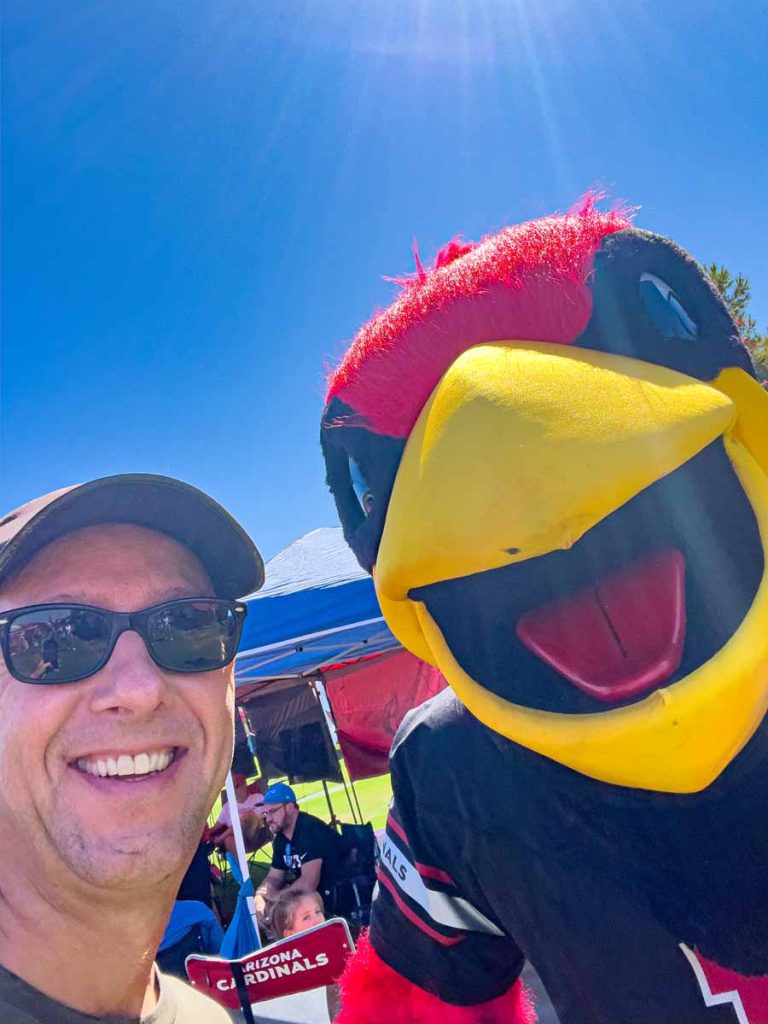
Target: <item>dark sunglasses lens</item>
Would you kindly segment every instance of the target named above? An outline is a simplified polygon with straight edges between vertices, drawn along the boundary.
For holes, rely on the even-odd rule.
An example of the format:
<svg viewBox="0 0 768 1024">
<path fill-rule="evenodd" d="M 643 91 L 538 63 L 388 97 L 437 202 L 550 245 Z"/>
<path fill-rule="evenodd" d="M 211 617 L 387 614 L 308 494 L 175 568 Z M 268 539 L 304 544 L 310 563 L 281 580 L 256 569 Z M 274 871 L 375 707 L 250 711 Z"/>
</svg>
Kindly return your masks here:
<svg viewBox="0 0 768 1024">
<path fill-rule="evenodd" d="M 73 681 L 91 674 L 101 663 L 109 646 L 112 631 L 107 617 L 96 611 L 57 606 L 48 608 L 42 607 L 16 617 L 9 627 L 8 644 L 12 670 L 16 676 L 30 682 L 57 683 Z"/>
<path fill-rule="evenodd" d="M 234 658 L 239 637 L 239 621 L 231 605 L 217 601 L 196 600 L 172 603 L 155 610 L 147 619 L 147 643 L 153 656 L 160 665 L 172 671 L 183 672 L 201 672 L 223 667 Z"/>
</svg>

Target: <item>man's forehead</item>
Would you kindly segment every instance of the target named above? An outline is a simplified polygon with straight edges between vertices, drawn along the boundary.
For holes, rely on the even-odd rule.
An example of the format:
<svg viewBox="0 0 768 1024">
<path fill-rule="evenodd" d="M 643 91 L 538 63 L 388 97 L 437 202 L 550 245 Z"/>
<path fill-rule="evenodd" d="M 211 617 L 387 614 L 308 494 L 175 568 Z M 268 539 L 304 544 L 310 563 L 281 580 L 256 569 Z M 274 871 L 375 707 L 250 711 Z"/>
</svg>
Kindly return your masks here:
<svg viewBox="0 0 768 1024">
<path fill-rule="evenodd" d="M 142 584 L 144 590 L 159 601 L 214 592 L 209 577 L 199 560 L 188 548 L 165 534 L 143 527 L 126 524 L 100 524 L 64 534 L 41 549 L 1 588 L 0 603 L 7 592 L 34 592 L 35 601 L 90 603 L 102 587 L 106 595 L 115 586 Z"/>
</svg>

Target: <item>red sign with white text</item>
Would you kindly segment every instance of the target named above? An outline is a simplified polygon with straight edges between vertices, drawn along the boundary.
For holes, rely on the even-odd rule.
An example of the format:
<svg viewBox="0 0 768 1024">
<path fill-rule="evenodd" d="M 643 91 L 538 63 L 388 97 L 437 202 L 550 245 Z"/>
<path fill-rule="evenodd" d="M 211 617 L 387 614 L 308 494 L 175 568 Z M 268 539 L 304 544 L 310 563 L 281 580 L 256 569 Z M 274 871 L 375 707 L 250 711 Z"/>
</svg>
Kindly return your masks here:
<svg viewBox="0 0 768 1024">
<path fill-rule="evenodd" d="M 347 959 L 355 949 L 345 920 L 335 918 L 300 934 L 279 941 L 235 962 L 240 964 L 251 1003 L 294 994 L 333 984 L 342 973 Z M 201 955 L 192 955 L 186 959 L 187 973 L 193 986 L 230 1009 L 239 1009 L 241 1005 L 230 961 Z"/>
</svg>

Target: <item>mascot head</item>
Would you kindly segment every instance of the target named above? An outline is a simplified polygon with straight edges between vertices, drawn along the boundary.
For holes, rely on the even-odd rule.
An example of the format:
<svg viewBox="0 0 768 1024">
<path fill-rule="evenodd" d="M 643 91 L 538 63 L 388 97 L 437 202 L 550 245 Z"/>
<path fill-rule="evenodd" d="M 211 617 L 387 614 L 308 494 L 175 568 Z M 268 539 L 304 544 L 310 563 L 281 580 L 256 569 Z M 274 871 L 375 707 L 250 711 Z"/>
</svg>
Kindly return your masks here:
<svg viewBox="0 0 768 1024">
<path fill-rule="evenodd" d="M 321 432 L 328 477 L 348 542 L 373 577 L 384 616 L 394 633 L 411 652 L 439 667 L 464 705 L 488 727 L 519 744 L 602 782 L 669 793 L 699 792 L 717 778 L 759 728 L 768 706 L 768 582 L 765 571 L 768 536 L 768 396 L 754 379 L 749 358 L 723 302 L 696 263 L 670 241 L 633 227 L 623 214 L 599 212 L 591 199 L 576 211 L 508 228 L 474 246 L 454 241 L 439 254 L 435 266 L 405 283 L 401 297 L 362 328 L 331 378 Z"/>
</svg>

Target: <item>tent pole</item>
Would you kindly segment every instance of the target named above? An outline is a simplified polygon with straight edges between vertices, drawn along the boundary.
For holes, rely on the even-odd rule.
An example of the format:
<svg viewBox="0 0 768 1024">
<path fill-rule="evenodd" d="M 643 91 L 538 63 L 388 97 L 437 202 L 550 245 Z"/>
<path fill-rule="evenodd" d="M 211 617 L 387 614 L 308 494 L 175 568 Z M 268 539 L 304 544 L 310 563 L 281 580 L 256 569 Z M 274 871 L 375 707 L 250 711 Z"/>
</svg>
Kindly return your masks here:
<svg viewBox="0 0 768 1024">
<path fill-rule="evenodd" d="M 330 796 L 326 780 L 322 780 L 322 784 L 325 794 L 330 816 L 332 821 L 335 821 L 335 815 Z"/>
<path fill-rule="evenodd" d="M 341 776 L 343 786 L 353 819 L 357 823 L 362 824 L 362 816 L 360 813 L 359 802 L 357 808 L 358 814 L 356 812 L 350 796 L 344 771 L 341 766 L 340 758 L 339 758 L 337 753 L 337 762 Z M 352 781 L 350 777 L 350 785 L 352 785 Z M 357 801 L 356 793 L 355 795 L 355 800 Z"/>
<path fill-rule="evenodd" d="M 334 743 L 334 753 L 347 800 L 354 821 L 363 824 L 362 815 L 356 793 L 350 776 L 349 782 L 352 787 L 357 807 L 357 814 L 350 797 L 344 772 L 337 747 L 338 741 L 338 735 L 333 708 L 327 694 L 327 689 L 325 685 L 325 680 L 321 671 L 316 678 L 309 680 L 316 698 L 333 725 L 336 733 Z"/>
<path fill-rule="evenodd" d="M 330 718 L 336 732 L 336 743 L 338 743 L 338 735 L 333 707 L 328 697 L 326 683 L 321 671 L 317 677 L 311 680 L 311 684 L 318 700 Z M 345 793 L 353 819 L 360 824 L 364 824 L 362 813 L 356 791 L 350 775 L 349 781 L 354 797 L 357 813 L 347 790 L 347 783 L 341 763 L 337 747 L 333 746 Z M 325 697 L 325 703 L 322 702 Z"/>
<path fill-rule="evenodd" d="M 359 819 L 360 824 L 364 824 L 362 813 L 359 802 L 354 783 L 350 775 L 350 780 L 349 780 L 352 791 L 357 808 Z"/>
<path fill-rule="evenodd" d="M 237 858 L 241 873 L 244 882 L 250 878 L 249 866 L 246 853 L 244 840 L 233 779 L 231 769 L 227 776 L 225 786 L 230 807 L 230 819 L 236 848 Z M 253 897 L 247 897 L 246 902 L 255 930 L 258 944 L 257 948 L 260 948 L 260 937 L 258 919 Z"/>
</svg>

